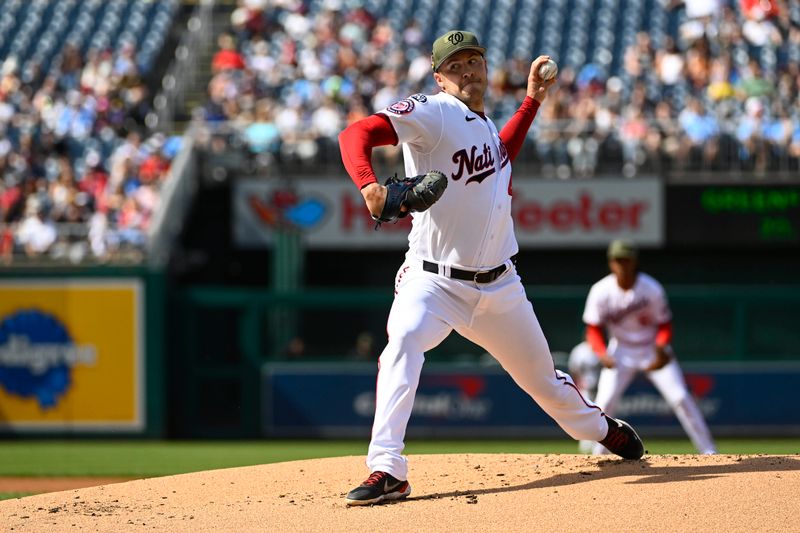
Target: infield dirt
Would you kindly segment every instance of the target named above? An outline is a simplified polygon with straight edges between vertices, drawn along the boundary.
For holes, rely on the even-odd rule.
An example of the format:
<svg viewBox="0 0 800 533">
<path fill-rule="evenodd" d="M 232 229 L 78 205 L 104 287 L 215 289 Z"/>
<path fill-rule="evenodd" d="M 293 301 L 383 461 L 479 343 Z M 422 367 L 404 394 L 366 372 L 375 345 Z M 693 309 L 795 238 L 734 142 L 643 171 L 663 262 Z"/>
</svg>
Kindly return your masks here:
<svg viewBox="0 0 800 533">
<path fill-rule="evenodd" d="M 533 455 L 461 454 L 410 456 L 412 495 L 402 502 L 366 507 L 345 507 L 344 494 L 369 475 L 362 456 L 290 462 L 145 479 L 37 495 L 0 502 L 0 529 L 7 531 L 202 531 L 370 532 L 395 530 L 429 532 L 698 531 L 800 531 L 800 456 L 752 455 L 655 455 L 636 462 L 576 455 Z"/>
</svg>

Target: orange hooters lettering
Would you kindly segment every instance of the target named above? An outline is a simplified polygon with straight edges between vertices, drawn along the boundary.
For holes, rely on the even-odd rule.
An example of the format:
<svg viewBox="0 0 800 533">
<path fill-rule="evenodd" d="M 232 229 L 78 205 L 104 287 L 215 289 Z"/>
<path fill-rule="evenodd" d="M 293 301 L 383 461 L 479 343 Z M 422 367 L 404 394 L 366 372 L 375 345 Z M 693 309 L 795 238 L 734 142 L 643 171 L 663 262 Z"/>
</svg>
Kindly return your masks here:
<svg viewBox="0 0 800 533">
<path fill-rule="evenodd" d="M 533 199 L 517 198 L 513 214 L 515 227 L 530 232 L 549 230 L 559 232 L 582 231 L 619 231 L 624 229 L 637 230 L 641 228 L 643 218 L 651 206 L 647 200 L 628 200 L 600 199 L 593 196 L 591 192 L 581 190 L 576 197 L 556 199 L 545 201 Z"/>
<path fill-rule="evenodd" d="M 452 161 L 459 166 L 455 173 L 451 173 L 451 178 L 455 181 L 459 180 L 465 173 L 470 177 L 465 183 L 475 182 L 479 183 L 495 172 L 495 161 L 490 147 L 484 143 L 482 152 L 477 154 L 478 148 L 474 144 L 468 154 L 467 149 L 462 149 L 453 154 Z"/>
</svg>

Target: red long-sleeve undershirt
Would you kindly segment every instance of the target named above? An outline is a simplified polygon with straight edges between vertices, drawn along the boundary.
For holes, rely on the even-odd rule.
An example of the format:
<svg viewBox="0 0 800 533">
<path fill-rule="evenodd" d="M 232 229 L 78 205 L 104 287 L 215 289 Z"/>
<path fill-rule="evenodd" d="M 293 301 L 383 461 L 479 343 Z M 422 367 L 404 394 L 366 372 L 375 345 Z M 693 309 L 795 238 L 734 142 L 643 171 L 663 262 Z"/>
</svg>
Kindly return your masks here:
<svg viewBox="0 0 800 533">
<path fill-rule="evenodd" d="M 606 340 L 602 327 L 597 325 L 587 325 L 586 332 L 586 340 L 596 354 L 602 356 L 606 356 Z M 655 346 L 665 346 L 671 342 L 673 330 L 671 321 L 658 325 L 655 341 Z"/>
<path fill-rule="evenodd" d="M 388 145 L 395 145 L 399 142 L 397 135 L 388 117 L 381 114 L 374 114 L 352 124 L 340 133 L 339 138 L 340 150 L 344 166 L 351 178 L 360 189 L 371 183 L 378 181 L 371 163 L 371 155 L 374 147 Z"/>
<path fill-rule="evenodd" d="M 606 356 L 606 342 L 603 330 L 601 326 L 593 325 L 587 325 L 586 332 L 586 340 L 596 354 L 600 356 Z"/>
<path fill-rule="evenodd" d="M 513 162 L 523 146 L 527 134 L 540 106 L 540 102 L 530 97 L 526 97 L 519 108 L 509 120 L 499 133 L 500 137 L 508 152 L 509 158 Z"/>
<path fill-rule="evenodd" d="M 665 346 L 671 343 L 673 333 L 672 324 L 671 322 L 666 322 L 666 323 L 659 325 L 656 335 L 655 342 L 656 346 Z"/>
<path fill-rule="evenodd" d="M 349 175 L 360 189 L 369 184 L 378 181 L 371 163 L 372 149 L 378 146 L 389 145 L 395 145 L 400 141 L 388 117 L 382 114 L 375 114 L 349 125 L 339 136 L 339 144 L 343 163 Z M 512 163 L 521 149 L 529 129 L 540 106 L 539 102 L 527 96 L 519 108 L 499 133 L 501 139 L 506 148 Z"/>
</svg>

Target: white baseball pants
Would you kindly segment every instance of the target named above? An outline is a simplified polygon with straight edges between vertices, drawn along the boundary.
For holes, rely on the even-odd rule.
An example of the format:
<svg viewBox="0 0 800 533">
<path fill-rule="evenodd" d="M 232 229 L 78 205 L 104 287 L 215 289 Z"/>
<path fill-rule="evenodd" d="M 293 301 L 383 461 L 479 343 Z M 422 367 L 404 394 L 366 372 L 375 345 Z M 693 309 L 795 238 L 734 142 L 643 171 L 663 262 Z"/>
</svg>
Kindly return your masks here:
<svg viewBox="0 0 800 533">
<path fill-rule="evenodd" d="M 608 426 L 601 410 L 594 404 L 582 397 L 570 376 L 555 369 L 549 347 L 512 262 L 507 262 L 508 270 L 492 283 L 484 284 L 454 280 L 441 275 L 422 271 L 422 261 L 409 259 L 399 269 L 395 285 L 396 296 L 388 319 L 388 342 L 380 357 L 376 396 L 376 410 L 367 460 L 370 471 L 384 471 L 401 480 L 408 479 L 407 459 L 402 455 L 405 435 L 421 373 L 425 352 L 437 346 L 454 330 L 493 355 L 520 387 L 527 393 L 573 438 L 597 441 L 606 437 Z"/>
<path fill-rule="evenodd" d="M 658 390 L 675 413 L 682 426 L 699 453 L 704 454 L 716 454 L 716 447 L 704 418 L 686 385 L 680 366 L 673 358 L 669 363 L 659 370 L 645 372 L 648 378 Z M 604 368 L 601 372 L 595 402 L 610 416 L 615 416 L 618 404 L 625 391 L 637 374 L 643 370 L 623 365 L 619 365 L 614 368 Z M 593 448 L 593 453 L 597 455 L 609 452 L 597 442 Z"/>
</svg>

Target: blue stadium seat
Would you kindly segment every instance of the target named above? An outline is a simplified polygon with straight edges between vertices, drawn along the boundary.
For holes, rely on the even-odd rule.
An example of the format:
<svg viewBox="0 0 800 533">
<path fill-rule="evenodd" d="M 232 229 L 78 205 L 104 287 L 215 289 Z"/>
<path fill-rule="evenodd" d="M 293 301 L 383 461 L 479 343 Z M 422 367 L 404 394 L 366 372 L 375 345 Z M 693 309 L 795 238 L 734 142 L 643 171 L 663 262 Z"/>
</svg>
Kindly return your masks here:
<svg viewBox="0 0 800 533">
<path fill-rule="evenodd" d="M 90 48 L 103 49 L 118 49 L 124 41 L 136 45 L 144 33 L 144 49 L 139 51 L 138 61 L 143 72 L 148 72 L 161 48 L 181 2 L 176 0 L 0 0 L 0 63 L 11 57 L 15 59 L 23 82 L 30 83 L 37 79 L 37 73 L 58 74 L 62 61 L 62 55 L 68 44 L 75 46 L 81 54 L 86 54 Z"/>
</svg>

